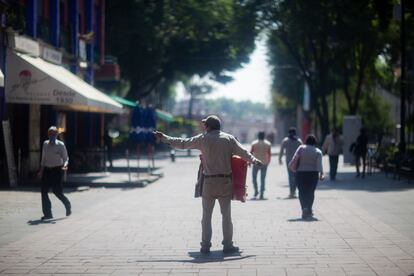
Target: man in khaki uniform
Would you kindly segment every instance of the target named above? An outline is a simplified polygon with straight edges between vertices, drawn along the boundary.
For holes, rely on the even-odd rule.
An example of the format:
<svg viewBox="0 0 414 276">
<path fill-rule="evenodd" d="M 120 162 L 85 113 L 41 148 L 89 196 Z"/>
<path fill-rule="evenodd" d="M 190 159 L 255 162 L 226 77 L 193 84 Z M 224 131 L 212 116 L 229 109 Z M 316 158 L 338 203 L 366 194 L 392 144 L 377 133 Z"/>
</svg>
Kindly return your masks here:
<svg viewBox="0 0 414 276">
<path fill-rule="evenodd" d="M 239 252 L 239 248 L 233 245 L 233 227 L 231 217 L 232 181 L 231 180 L 231 159 L 233 155 L 237 155 L 244 159 L 257 165 L 261 165 L 261 162 L 243 148 L 239 142 L 231 135 L 220 131 L 221 127 L 221 121 L 217 116 L 212 115 L 202 120 L 206 132 L 187 139 L 168 136 L 158 131 L 154 132 L 155 136 L 161 141 L 170 145 L 175 148 L 184 149 L 197 149 L 201 151 L 203 156 L 203 165 L 204 181 L 202 195 L 203 216 L 202 219 L 202 239 L 200 252 L 206 254 L 210 252 L 212 232 L 211 222 L 212 214 L 216 199 L 218 199 L 222 215 L 223 241 L 223 253 L 235 253 Z"/>
</svg>

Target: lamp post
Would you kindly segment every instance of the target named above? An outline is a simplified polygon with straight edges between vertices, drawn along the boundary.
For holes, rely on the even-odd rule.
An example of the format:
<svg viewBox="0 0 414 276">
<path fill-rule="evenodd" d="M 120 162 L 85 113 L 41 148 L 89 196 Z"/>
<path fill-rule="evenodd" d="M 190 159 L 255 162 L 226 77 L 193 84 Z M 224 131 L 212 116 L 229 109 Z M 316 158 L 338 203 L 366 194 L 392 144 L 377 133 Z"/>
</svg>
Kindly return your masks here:
<svg viewBox="0 0 414 276">
<path fill-rule="evenodd" d="M 406 149 L 405 133 L 406 119 L 406 61 L 406 48 L 405 31 L 406 33 L 405 26 L 405 0 L 401 0 L 401 21 L 400 25 L 401 29 L 400 39 L 401 43 L 401 83 L 400 100 L 401 104 L 400 115 L 400 139 L 399 148 L 400 152 L 404 153 Z"/>
</svg>

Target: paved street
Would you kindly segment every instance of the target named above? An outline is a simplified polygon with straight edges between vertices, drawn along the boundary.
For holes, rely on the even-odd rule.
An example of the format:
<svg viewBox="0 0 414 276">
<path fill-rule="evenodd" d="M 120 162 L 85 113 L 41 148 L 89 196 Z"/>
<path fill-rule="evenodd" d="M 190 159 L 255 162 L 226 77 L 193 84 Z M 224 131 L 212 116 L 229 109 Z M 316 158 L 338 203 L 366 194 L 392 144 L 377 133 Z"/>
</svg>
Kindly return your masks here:
<svg viewBox="0 0 414 276">
<path fill-rule="evenodd" d="M 73 215 L 65 219 L 63 205 L 51 195 L 55 220 L 48 223 L 41 223 L 37 220 L 41 217 L 40 193 L 31 190 L 11 191 L 0 191 L 0 275 L 12 274 L 51 275 L 55 274 L 88 275 L 330 275 L 411 275 L 414 270 L 414 182 L 386 180 L 383 174 L 372 175 L 363 180 L 354 178 L 353 168 L 340 166 L 341 173 L 337 182 L 324 181 L 317 190 L 314 209 L 316 221 L 302 221 L 298 200 L 284 199 L 288 192 L 285 167 L 277 164 L 275 157 L 268 171 L 266 201 L 250 200 L 245 203 L 233 202 L 234 242 L 244 250 L 241 254 L 228 256 L 221 253 L 221 217 L 217 203 L 213 218 L 213 252 L 208 256 L 199 255 L 201 207 L 201 200 L 193 198 L 195 177 L 198 164 L 197 158 L 179 158 L 175 163 L 165 160 L 157 161 L 157 166 L 162 167 L 163 178 L 144 188 L 96 188 L 81 192 L 73 191 L 67 193 L 73 205 Z"/>
</svg>

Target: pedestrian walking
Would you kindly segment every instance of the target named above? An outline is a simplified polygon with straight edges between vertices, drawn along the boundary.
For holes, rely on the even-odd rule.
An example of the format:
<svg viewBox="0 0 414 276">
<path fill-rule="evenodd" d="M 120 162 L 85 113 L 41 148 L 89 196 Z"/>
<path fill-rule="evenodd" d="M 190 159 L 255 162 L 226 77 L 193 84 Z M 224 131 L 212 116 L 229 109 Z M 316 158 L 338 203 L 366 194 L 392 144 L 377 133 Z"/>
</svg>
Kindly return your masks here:
<svg viewBox="0 0 414 276">
<path fill-rule="evenodd" d="M 294 156 L 288 166 L 294 171 L 296 171 L 296 181 L 299 192 L 299 199 L 302 210 L 302 219 L 307 219 L 313 217 L 313 208 L 315 190 L 317 186 L 318 180 L 323 180 L 324 178 L 322 163 L 322 152 L 316 146 L 316 139 L 314 135 L 308 135 L 305 141 L 305 145 L 300 146 L 295 153 Z"/>
<path fill-rule="evenodd" d="M 260 199 L 263 200 L 264 198 L 265 185 L 265 181 L 268 165 L 271 159 L 271 143 L 265 139 L 265 132 L 261 131 L 258 134 L 258 139 L 253 142 L 251 146 L 251 151 L 252 155 L 262 162 L 263 165 L 259 166 L 260 165 L 253 165 L 252 172 L 252 178 L 254 189 L 254 199 L 259 195 L 259 193 L 257 182 L 257 175 L 260 170 Z"/>
<path fill-rule="evenodd" d="M 282 159 L 283 155 L 286 155 L 285 160 L 288 174 L 289 188 L 290 192 L 288 198 L 295 198 L 296 196 L 296 188 L 295 173 L 291 170 L 288 167 L 289 162 L 292 160 L 293 156 L 297 149 L 302 143 L 301 139 L 297 136 L 296 132 L 296 128 L 292 127 L 291 127 L 288 132 L 288 136 L 284 138 L 281 144 L 279 155 L 279 163 L 283 165 Z"/>
<path fill-rule="evenodd" d="M 233 191 L 231 176 L 231 160 L 233 155 L 237 155 L 246 160 L 256 165 L 262 163 L 240 145 L 241 144 L 231 135 L 221 131 L 221 121 L 216 115 L 211 115 L 202 120 L 205 132 L 187 139 L 183 138 L 168 136 L 161 132 L 155 131 L 154 133 L 157 139 L 172 146 L 172 147 L 182 149 L 197 149 L 201 151 L 203 158 L 203 169 L 204 179 L 202 191 L 202 204 L 203 208 L 202 223 L 202 239 L 200 252 L 207 255 L 210 251 L 212 232 L 211 220 L 216 198 L 220 205 L 222 217 L 223 241 L 223 253 L 235 253 L 239 252 L 239 248 L 233 245 L 233 228 L 231 216 L 231 202 Z"/>
<path fill-rule="evenodd" d="M 51 126 L 48 130 L 48 134 L 49 140 L 46 140 L 43 144 L 40 168 L 38 176 L 41 180 L 41 193 L 43 217 L 40 219 L 44 220 L 53 218 L 51 207 L 51 203 L 48 194 L 49 189 L 52 187 L 53 192 L 58 199 L 64 204 L 66 211 L 66 216 L 71 216 L 71 204 L 67 197 L 63 193 L 63 186 L 62 182 L 63 172 L 67 170 L 68 162 L 69 160 L 66 148 L 64 143 L 57 139 L 58 131 L 55 126 Z"/>
<path fill-rule="evenodd" d="M 331 134 L 327 135 L 323 144 L 323 152 L 328 154 L 329 158 L 330 172 L 330 179 L 335 182 L 337 172 L 339 156 L 342 151 L 343 142 L 341 137 L 336 128 L 335 127 L 331 129 Z"/>
<path fill-rule="evenodd" d="M 356 171 L 357 172 L 356 177 L 357 177 L 361 176 L 360 171 L 361 159 L 362 161 L 362 178 L 366 177 L 365 176 L 366 168 L 366 159 L 368 148 L 368 137 L 364 128 L 360 128 L 360 133 L 356 140 L 351 146 L 351 151 L 354 155 L 355 159 Z"/>
</svg>

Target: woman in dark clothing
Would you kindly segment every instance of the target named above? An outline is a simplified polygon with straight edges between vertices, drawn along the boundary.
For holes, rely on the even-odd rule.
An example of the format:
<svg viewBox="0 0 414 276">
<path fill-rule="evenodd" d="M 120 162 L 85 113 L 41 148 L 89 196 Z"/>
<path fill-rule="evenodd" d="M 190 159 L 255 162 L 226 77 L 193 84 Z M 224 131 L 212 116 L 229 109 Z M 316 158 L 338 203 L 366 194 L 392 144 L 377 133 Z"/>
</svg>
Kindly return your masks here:
<svg viewBox="0 0 414 276">
<path fill-rule="evenodd" d="M 356 167 L 357 174 L 356 177 L 360 177 L 360 170 L 361 158 L 362 160 L 362 178 L 366 177 L 365 176 L 366 166 L 366 158 L 368 147 L 368 138 L 366 132 L 367 131 L 363 128 L 360 129 L 360 134 L 357 138 L 357 139 L 355 143 L 354 151 Z"/>
<path fill-rule="evenodd" d="M 305 145 L 300 146 L 296 152 L 293 159 L 298 158 L 298 163 L 296 173 L 296 181 L 299 192 L 299 198 L 302 210 L 302 219 L 307 219 L 312 217 L 313 213 L 312 208 L 314 200 L 314 193 L 319 179 L 323 181 L 324 177 L 322 163 L 322 154 L 321 150 L 316 147 L 316 139 L 314 135 L 309 135 L 306 139 Z"/>
</svg>

